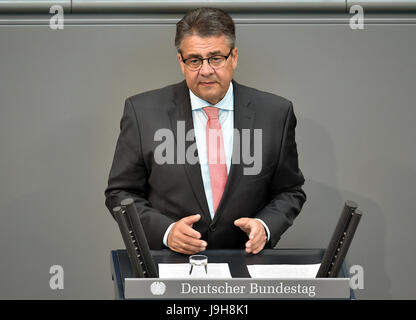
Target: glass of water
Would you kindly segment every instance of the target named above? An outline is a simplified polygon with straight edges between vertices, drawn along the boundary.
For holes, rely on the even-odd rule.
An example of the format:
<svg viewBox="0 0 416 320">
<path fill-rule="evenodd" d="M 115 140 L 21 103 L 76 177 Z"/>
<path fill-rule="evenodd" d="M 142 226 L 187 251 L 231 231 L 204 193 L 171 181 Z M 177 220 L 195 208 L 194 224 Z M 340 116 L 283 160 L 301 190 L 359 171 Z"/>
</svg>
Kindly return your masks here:
<svg viewBox="0 0 416 320">
<path fill-rule="evenodd" d="M 191 255 L 189 258 L 190 268 L 189 275 L 196 276 L 207 276 L 208 257 L 204 255 Z"/>
</svg>

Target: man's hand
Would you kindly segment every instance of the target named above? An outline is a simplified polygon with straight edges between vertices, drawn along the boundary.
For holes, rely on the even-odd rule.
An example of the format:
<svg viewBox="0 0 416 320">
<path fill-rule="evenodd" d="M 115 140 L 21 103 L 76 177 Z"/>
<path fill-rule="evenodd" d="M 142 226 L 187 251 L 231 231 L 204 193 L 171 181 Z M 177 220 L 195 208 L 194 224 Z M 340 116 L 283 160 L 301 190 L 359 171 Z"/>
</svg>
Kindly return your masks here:
<svg viewBox="0 0 416 320">
<path fill-rule="evenodd" d="M 188 254 L 194 254 L 198 252 L 206 250 L 207 243 L 202 240 L 198 240 L 201 238 L 201 234 L 197 231 L 192 228 L 193 224 L 200 220 L 201 216 L 198 214 L 185 217 L 175 223 L 172 227 L 169 233 L 167 243 L 169 248 L 174 251 L 181 253 Z"/>
<path fill-rule="evenodd" d="M 261 222 L 253 218 L 241 218 L 234 221 L 234 224 L 242 230 L 248 235 L 249 239 L 246 243 L 246 252 L 256 254 L 260 252 L 264 247 L 266 243 L 267 239 L 265 228 Z"/>
</svg>

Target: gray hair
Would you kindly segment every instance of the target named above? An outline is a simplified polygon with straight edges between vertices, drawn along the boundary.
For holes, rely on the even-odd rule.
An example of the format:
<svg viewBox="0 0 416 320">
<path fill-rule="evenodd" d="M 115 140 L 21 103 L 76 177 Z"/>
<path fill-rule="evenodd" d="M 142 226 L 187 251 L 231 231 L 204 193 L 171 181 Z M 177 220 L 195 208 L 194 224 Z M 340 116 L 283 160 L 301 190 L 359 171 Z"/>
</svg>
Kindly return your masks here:
<svg viewBox="0 0 416 320">
<path fill-rule="evenodd" d="M 227 37 L 230 47 L 234 48 L 236 39 L 234 22 L 230 15 L 229 15 L 220 9 L 212 8 L 197 8 L 188 12 L 176 25 L 175 47 L 179 53 L 183 38 L 192 35 L 196 35 L 201 37 L 218 36 L 224 35 Z"/>
</svg>

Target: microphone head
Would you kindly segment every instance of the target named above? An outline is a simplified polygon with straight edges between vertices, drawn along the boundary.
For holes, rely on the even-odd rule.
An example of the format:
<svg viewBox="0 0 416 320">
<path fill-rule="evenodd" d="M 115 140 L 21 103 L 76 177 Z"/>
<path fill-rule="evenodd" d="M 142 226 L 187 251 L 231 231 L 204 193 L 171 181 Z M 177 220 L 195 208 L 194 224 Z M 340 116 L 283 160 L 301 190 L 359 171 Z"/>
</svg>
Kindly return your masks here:
<svg viewBox="0 0 416 320">
<path fill-rule="evenodd" d="M 114 213 L 118 212 L 122 209 L 121 206 L 117 206 L 112 209 L 112 210 Z"/>
<path fill-rule="evenodd" d="M 351 200 L 346 200 L 345 203 L 345 205 L 351 209 L 353 210 L 351 211 L 353 211 L 358 208 L 358 207 L 357 203 Z"/>
<path fill-rule="evenodd" d="M 134 201 L 132 198 L 127 198 L 121 201 L 121 203 L 122 206 L 127 206 L 135 202 Z"/>
</svg>

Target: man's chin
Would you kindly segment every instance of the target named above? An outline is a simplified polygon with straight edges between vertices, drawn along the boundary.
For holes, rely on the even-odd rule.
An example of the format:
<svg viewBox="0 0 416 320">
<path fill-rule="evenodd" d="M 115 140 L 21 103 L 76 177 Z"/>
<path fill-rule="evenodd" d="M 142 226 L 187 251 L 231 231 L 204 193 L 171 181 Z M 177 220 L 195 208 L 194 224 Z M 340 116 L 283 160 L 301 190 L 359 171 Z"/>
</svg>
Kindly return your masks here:
<svg viewBox="0 0 416 320">
<path fill-rule="evenodd" d="M 204 95 L 200 98 L 208 102 L 213 105 L 219 102 L 220 100 L 217 95 Z"/>
<path fill-rule="evenodd" d="M 209 102 L 218 100 L 219 94 L 217 91 L 218 90 L 202 89 L 204 90 L 199 90 L 199 94 L 197 94 L 197 96 L 204 100 Z"/>
</svg>

